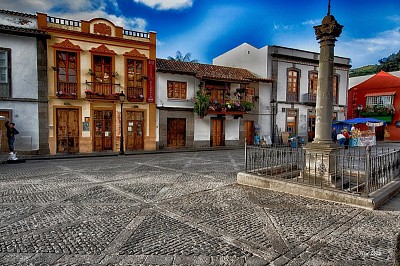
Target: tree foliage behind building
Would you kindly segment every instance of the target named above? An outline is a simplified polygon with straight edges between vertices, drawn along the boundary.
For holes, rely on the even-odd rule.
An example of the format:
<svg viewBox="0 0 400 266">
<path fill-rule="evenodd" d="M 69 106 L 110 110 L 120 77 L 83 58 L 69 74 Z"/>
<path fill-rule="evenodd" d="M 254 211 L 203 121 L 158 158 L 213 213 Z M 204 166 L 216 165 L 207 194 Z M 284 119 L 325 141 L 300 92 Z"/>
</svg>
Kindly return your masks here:
<svg viewBox="0 0 400 266">
<path fill-rule="evenodd" d="M 379 60 L 378 61 L 379 64 L 363 66 L 358 68 L 352 69 L 350 69 L 350 74 L 349 72 L 350 77 L 353 77 L 366 75 L 375 74 L 381 71 L 382 70 L 386 72 L 400 71 L 400 49 L 399 52 L 395 53 L 392 54 L 387 57 L 383 58 Z"/>
</svg>

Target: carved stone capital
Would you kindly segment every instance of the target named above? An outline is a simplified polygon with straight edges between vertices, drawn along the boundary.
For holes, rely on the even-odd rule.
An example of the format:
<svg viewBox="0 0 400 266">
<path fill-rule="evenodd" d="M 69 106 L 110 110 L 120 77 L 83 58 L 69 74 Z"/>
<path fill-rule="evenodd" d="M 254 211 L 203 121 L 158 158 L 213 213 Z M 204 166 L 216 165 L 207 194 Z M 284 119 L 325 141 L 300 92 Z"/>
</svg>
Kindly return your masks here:
<svg viewBox="0 0 400 266">
<path fill-rule="evenodd" d="M 339 24 L 336 20 L 333 15 L 328 15 L 323 19 L 322 23 L 323 24 L 318 26 L 314 26 L 316 38 L 318 40 L 323 38 L 330 39 L 334 38 L 339 37 L 342 31 L 343 26 Z"/>
</svg>

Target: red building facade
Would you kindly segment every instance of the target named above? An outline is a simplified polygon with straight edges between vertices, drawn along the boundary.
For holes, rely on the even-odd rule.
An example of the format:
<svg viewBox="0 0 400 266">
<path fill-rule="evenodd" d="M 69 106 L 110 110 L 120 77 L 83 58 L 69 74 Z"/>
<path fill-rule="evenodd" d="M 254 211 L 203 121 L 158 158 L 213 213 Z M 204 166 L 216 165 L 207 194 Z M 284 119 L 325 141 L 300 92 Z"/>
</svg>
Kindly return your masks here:
<svg viewBox="0 0 400 266">
<path fill-rule="evenodd" d="M 366 80 L 350 88 L 348 92 L 348 118 L 365 117 L 370 117 L 385 121 L 386 125 L 385 127 L 377 128 L 377 139 L 394 140 L 400 140 L 400 78 L 392 75 L 383 71 L 382 71 Z"/>
</svg>

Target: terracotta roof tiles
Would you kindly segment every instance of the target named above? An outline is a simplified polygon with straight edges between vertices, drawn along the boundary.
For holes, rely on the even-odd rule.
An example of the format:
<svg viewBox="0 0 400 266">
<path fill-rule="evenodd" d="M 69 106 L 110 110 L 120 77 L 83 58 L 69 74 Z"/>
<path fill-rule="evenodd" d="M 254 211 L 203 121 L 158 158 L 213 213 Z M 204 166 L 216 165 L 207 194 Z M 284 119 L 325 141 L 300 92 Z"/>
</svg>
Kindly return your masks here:
<svg viewBox="0 0 400 266">
<path fill-rule="evenodd" d="M 248 82 L 253 81 L 270 82 L 273 80 L 269 79 L 260 77 L 253 73 L 247 70 L 242 68 L 238 68 L 222 66 L 206 64 L 194 63 L 177 61 L 157 58 L 156 64 L 158 73 L 159 72 L 177 73 L 182 74 L 193 75 L 200 79 L 210 79 L 232 81 L 237 81 Z"/>
</svg>

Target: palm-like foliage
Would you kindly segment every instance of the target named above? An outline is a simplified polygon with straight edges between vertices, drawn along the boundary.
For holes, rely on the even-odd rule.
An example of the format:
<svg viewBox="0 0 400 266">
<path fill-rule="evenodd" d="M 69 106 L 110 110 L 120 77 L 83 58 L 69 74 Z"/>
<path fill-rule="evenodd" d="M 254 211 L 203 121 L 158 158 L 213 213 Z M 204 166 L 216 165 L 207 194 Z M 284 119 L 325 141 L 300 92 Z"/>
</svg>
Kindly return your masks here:
<svg viewBox="0 0 400 266">
<path fill-rule="evenodd" d="M 181 52 L 179 51 L 177 51 L 175 57 L 168 56 L 167 58 L 168 60 L 172 60 L 176 61 L 185 62 L 198 63 L 198 60 L 195 59 L 191 60 L 191 53 L 187 53 L 183 56 Z"/>
</svg>

